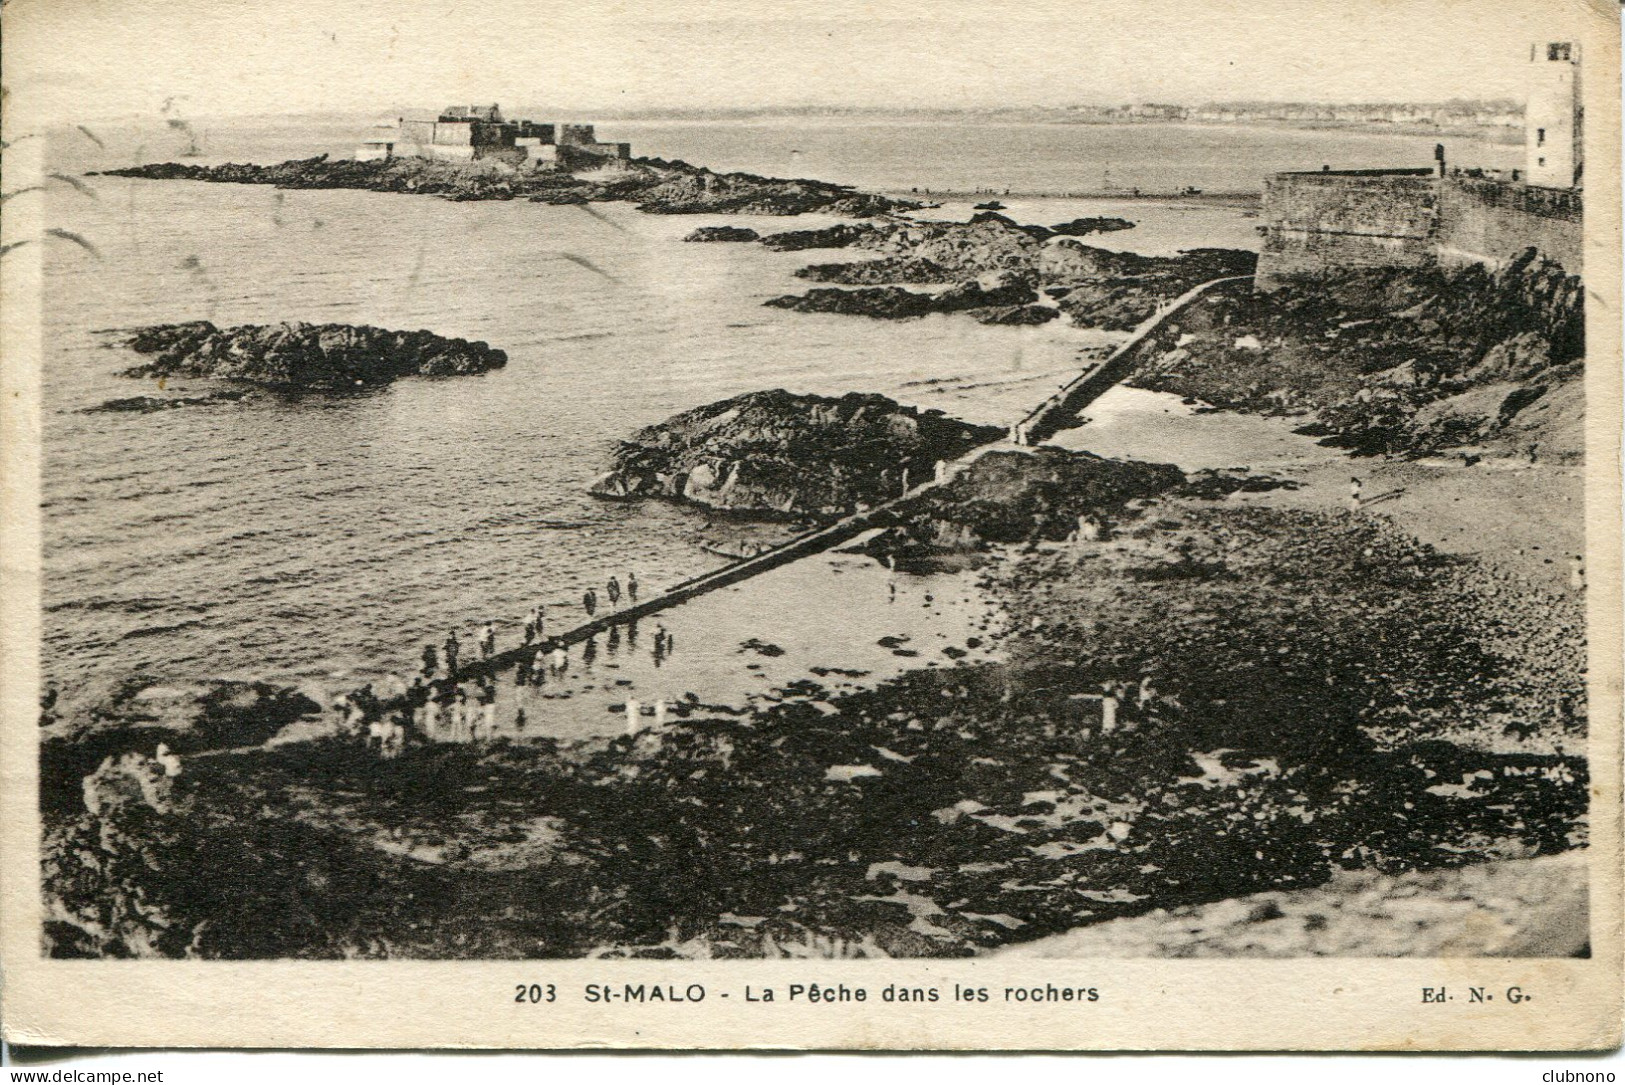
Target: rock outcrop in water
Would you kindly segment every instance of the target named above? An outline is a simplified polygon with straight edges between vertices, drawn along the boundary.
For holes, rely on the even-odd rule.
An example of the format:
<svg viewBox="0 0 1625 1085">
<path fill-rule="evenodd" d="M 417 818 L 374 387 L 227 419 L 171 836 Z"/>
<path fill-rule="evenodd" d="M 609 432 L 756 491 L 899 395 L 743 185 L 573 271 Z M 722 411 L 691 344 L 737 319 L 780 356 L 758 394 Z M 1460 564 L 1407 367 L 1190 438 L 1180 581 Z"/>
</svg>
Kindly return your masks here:
<svg viewBox="0 0 1625 1085">
<path fill-rule="evenodd" d="M 805 312 L 834 312 L 896 319 L 938 312 L 996 307 L 999 311 L 974 313 L 984 323 L 1034 324 L 1065 314 L 1077 324 L 1109 330 L 1129 330 L 1154 313 L 1158 307 L 1204 280 L 1252 273 L 1257 255 L 1239 250 L 1195 249 L 1173 257 L 1149 257 L 1094 248 L 1062 235 L 1132 227 L 1126 220 L 1081 219 L 1052 228 L 1019 224 L 1002 215 L 986 211 L 965 222 L 918 222 L 907 220 L 868 224 L 858 229 L 795 232 L 764 237 L 762 243 L 780 249 L 846 247 L 881 253 L 874 260 L 812 264 L 797 271 L 800 278 L 873 288 L 847 292 L 820 290 L 771 300 L 768 304 Z M 981 300 L 961 285 L 944 294 L 930 295 L 900 289 L 896 284 L 959 284 L 997 274 L 1010 291 L 1001 300 Z M 1041 285 L 1051 297 L 1062 299 L 1059 309 L 1033 305 L 1032 287 Z"/>
<path fill-rule="evenodd" d="M 165 162 L 104 171 L 108 175 L 158 180 L 185 180 L 267 185 L 297 189 L 348 189 L 433 195 L 456 200 L 525 200 L 561 204 L 613 201 L 633 201 L 642 212 L 665 214 L 733 213 L 793 215 L 815 211 L 861 218 L 920 206 L 917 202 L 859 192 L 850 187 L 813 180 L 768 178 L 744 173 L 719 173 L 679 161 L 645 158 L 633 159 L 625 169 L 521 173 L 498 163 L 458 163 L 403 157 L 372 161 L 336 160 L 323 156 L 268 165 L 230 163 L 213 166 Z"/>
<path fill-rule="evenodd" d="M 1136 223 L 1117 217 L 1101 216 L 1099 217 L 1081 217 L 1066 222 L 1053 225 L 1049 228 L 1054 235 L 1073 236 L 1084 236 L 1097 233 L 1113 232 L 1135 228 Z"/>
<path fill-rule="evenodd" d="M 1535 457 L 1577 460 L 1582 453 L 1584 289 L 1581 281 L 1531 249 L 1498 271 L 1475 265 L 1460 269 L 1358 270 L 1296 281 L 1270 293 L 1230 292 L 1208 298 L 1159 335 L 1161 349 L 1150 351 L 1134 382 L 1229 408 L 1312 412 L 1317 418 L 1306 430 L 1332 443 L 1370 453 L 1417 454 L 1492 444 Z"/>
<path fill-rule="evenodd" d="M 856 244 L 862 239 L 881 231 L 882 227 L 868 223 L 839 223 L 828 227 L 777 232 L 763 236 L 760 241 L 765 247 L 777 251 L 796 251 L 825 248 L 844 248 Z"/>
<path fill-rule="evenodd" d="M 387 383 L 406 376 L 440 377 L 481 373 L 506 365 L 506 353 L 483 342 L 441 337 L 427 331 L 395 331 L 362 325 L 288 323 L 272 325 L 244 325 L 222 329 L 207 321 L 141 327 L 119 344 L 154 360 L 125 371 L 126 377 L 221 378 L 296 390 L 336 390 Z"/>
<path fill-rule="evenodd" d="M 776 390 L 750 393 L 692 410 L 638 432 L 615 452 L 611 469 L 591 486 L 595 496 L 624 499 L 651 496 L 677 499 L 735 512 L 790 518 L 832 518 L 898 495 L 906 472 L 911 485 L 931 477 L 937 460 L 951 460 L 1003 434 L 1000 428 L 974 426 L 931 412 L 903 406 L 883 396 L 853 393 L 835 399 Z"/>
<path fill-rule="evenodd" d="M 146 396 L 122 397 L 108 400 L 96 405 L 80 409 L 79 413 L 135 413 L 139 414 L 156 413 L 182 407 L 205 406 L 226 403 L 240 402 L 250 395 L 246 390 L 220 391 L 206 396 L 182 396 L 164 397 Z"/>
<path fill-rule="evenodd" d="M 699 243 L 736 242 L 750 242 L 759 240 L 760 235 L 752 228 L 720 225 L 699 227 L 684 238 L 684 242 Z"/>
<path fill-rule="evenodd" d="M 910 291 L 893 285 L 847 290 L 830 288 L 814 289 L 803 295 L 786 295 L 767 300 L 766 305 L 807 313 L 833 313 L 891 319 L 918 317 L 933 313 L 970 312 L 989 323 L 1032 323 L 1031 319 L 1011 318 L 1012 311 L 1031 306 L 1038 298 L 1028 277 L 1021 272 L 1001 271 L 963 282 L 937 293 Z"/>
</svg>

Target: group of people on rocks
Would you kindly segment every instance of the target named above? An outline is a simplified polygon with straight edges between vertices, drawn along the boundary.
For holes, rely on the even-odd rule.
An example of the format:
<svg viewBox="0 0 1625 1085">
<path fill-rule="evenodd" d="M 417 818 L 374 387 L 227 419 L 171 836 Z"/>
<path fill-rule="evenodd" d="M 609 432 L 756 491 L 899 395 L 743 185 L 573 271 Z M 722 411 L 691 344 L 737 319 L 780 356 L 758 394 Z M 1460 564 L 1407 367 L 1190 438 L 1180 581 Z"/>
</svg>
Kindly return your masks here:
<svg viewBox="0 0 1625 1085">
<path fill-rule="evenodd" d="M 606 583 L 606 592 L 611 610 L 618 609 L 623 593 L 622 584 L 616 576 L 611 576 Z M 596 589 L 590 587 L 584 591 L 581 604 L 589 619 L 593 618 L 599 605 L 599 598 Z M 624 591 L 630 607 L 637 604 L 639 585 L 635 573 L 628 573 Z"/>
</svg>

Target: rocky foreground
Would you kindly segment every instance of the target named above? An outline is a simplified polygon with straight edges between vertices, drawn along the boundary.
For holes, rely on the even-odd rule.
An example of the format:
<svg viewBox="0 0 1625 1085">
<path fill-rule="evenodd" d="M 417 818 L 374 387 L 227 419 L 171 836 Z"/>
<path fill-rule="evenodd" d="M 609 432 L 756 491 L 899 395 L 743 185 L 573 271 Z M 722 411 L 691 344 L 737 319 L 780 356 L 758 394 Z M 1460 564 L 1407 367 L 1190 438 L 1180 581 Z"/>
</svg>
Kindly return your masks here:
<svg viewBox="0 0 1625 1085">
<path fill-rule="evenodd" d="M 903 406 L 883 396 L 853 393 L 837 398 L 795 394 L 777 390 L 750 393 L 691 410 L 636 433 L 615 452 L 610 469 L 591 486 L 595 495 L 610 498 L 666 497 L 733 512 L 806 520 L 828 520 L 900 495 L 906 481 L 912 486 L 932 477 L 937 461 L 953 459 L 1002 435 L 999 428 L 970 425 L 934 412 Z"/>
<path fill-rule="evenodd" d="M 986 324 L 1037 324 L 1065 315 L 1078 325 L 1109 330 L 1128 330 L 1140 324 L 1163 304 L 1200 283 L 1217 278 L 1251 274 L 1257 255 L 1239 250 L 1194 249 L 1174 257 L 1149 257 L 1097 248 L 1075 240 L 1078 234 L 1133 226 L 1121 220 L 1079 220 L 1050 227 L 1019 224 L 994 212 L 984 212 L 965 222 L 897 220 L 766 235 L 760 243 L 781 251 L 836 247 L 861 249 L 881 254 L 869 260 L 813 264 L 798 270 L 798 277 L 862 288 L 853 290 L 827 288 L 769 299 L 767 305 L 804 312 L 838 313 L 890 319 L 963 311 Z M 899 284 L 948 286 L 942 291 L 912 291 Z"/>
<path fill-rule="evenodd" d="M 578 163 L 580 170 L 522 173 L 501 165 L 441 162 L 407 157 L 373 161 L 328 158 L 323 156 L 268 165 L 230 163 L 216 166 L 178 163 L 161 163 L 104 171 L 108 175 L 158 180 L 178 180 L 271 185 L 287 189 L 349 189 L 437 196 L 454 200 L 527 200 L 558 205 L 630 200 L 646 213 L 669 214 L 719 213 L 785 215 L 819 212 L 856 217 L 879 215 L 921 206 L 917 202 L 858 192 L 854 188 L 814 180 L 769 178 L 743 173 L 720 173 L 679 161 L 639 157 L 621 169 L 603 170 L 596 161 Z"/>
<path fill-rule="evenodd" d="M 217 378 L 282 389 L 334 391 L 385 384 L 409 376 L 442 377 L 483 373 L 506 365 L 506 353 L 481 341 L 442 337 L 427 331 L 395 331 L 364 325 L 290 323 L 219 328 L 207 321 L 144 327 L 120 338 L 116 344 L 153 359 L 123 372 L 124 376 L 146 378 Z M 117 401 L 101 409 L 152 410 L 150 403 Z"/>
</svg>

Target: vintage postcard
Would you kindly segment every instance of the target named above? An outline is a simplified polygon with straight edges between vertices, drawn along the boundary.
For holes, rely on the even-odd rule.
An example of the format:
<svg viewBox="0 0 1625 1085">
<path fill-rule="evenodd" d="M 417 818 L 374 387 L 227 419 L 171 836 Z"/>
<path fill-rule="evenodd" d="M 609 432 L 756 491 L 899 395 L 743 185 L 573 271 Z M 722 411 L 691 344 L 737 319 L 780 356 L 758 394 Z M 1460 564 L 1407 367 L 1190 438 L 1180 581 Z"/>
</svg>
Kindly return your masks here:
<svg viewBox="0 0 1625 1085">
<path fill-rule="evenodd" d="M 305 0 L 273 5 L 10 0 L 4 7 L 3 1000 L 5 1039 L 17 1045 L 538 1048 L 1603 1050 L 1621 1042 L 1619 13 L 1601 0 L 1390 0 L 531 3 Z"/>
</svg>

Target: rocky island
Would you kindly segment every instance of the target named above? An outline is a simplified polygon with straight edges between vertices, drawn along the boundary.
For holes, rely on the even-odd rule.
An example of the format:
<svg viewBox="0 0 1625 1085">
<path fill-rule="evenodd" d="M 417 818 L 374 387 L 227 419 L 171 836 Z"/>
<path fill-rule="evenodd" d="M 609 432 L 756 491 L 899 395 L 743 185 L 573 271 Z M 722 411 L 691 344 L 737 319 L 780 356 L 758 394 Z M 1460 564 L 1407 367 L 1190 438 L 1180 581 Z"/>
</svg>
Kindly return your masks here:
<svg viewBox="0 0 1625 1085">
<path fill-rule="evenodd" d="M 217 378 L 288 390 L 332 391 L 385 384 L 409 376 L 441 377 L 483 373 L 506 365 L 506 353 L 479 341 L 442 337 L 427 331 L 396 331 L 363 325 L 289 323 L 218 328 L 208 320 L 143 327 L 117 340 L 116 344 L 153 359 L 123 372 L 125 376 L 149 378 Z"/>
<path fill-rule="evenodd" d="M 1002 428 L 969 425 L 936 412 L 903 406 L 883 396 L 854 393 L 836 398 L 771 391 L 749 393 L 688 411 L 635 434 L 615 452 L 611 468 L 591 486 L 599 497 L 627 499 L 649 496 L 676 499 L 733 512 L 806 520 L 828 519 L 897 496 L 903 488 L 931 478 L 937 461 L 954 459 L 1003 435 Z"/>
<path fill-rule="evenodd" d="M 460 162 L 412 157 L 396 157 L 370 160 L 336 159 L 322 156 L 267 165 L 230 163 L 215 166 L 167 162 L 102 171 L 105 175 L 150 179 L 270 185 L 286 189 L 350 189 L 435 196 L 455 200 L 527 200 L 556 204 L 620 201 L 634 202 L 640 211 L 656 214 L 730 213 L 789 216 L 812 212 L 867 217 L 920 207 L 916 201 L 858 192 L 851 187 L 813 180 L 768 178 L 739 172 L 721 173 L 679 161 L 635 157 L 614 170 L 600 169 L 519 172 L 497 161 Z"/>
</svg>

